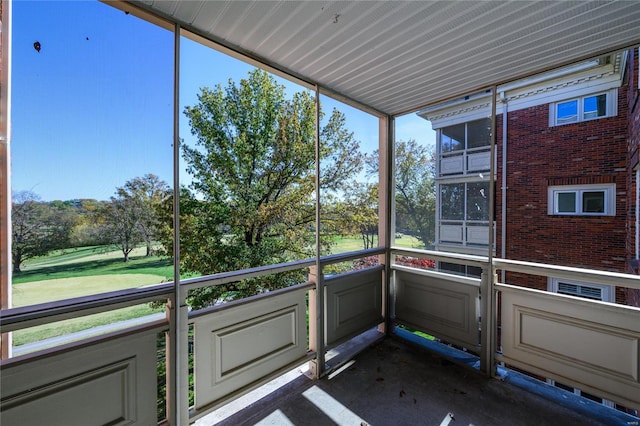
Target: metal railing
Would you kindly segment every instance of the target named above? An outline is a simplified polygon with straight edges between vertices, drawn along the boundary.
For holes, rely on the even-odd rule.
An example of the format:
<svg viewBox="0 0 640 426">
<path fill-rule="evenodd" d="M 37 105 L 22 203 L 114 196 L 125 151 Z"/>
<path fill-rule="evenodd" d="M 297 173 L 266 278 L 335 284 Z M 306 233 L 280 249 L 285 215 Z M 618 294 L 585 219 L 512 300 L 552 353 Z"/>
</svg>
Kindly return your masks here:
<svg viewBox="0 0 640 426">
<path fill-rule="evenodd" d="M 0 327 L 3 332 L 9 332 L 44 324 L 91 314 L 99 313 L 144 303 L 165 300 L 172 295 L 174 285 L 173 281 L 141 288 L 133 288 L 32 305 L 7 309 L 0 311 Z M 315 265 L 315 258 L 301 260 L 271 265 L 267 265 L 248 269 L 214 274 L 200 277 L 186 279 L 180 281 L 180 289 L 184 291 L 211 286 L 215 286 L 278 273 L 303 269 Z M 320 260 L 321 265 L 325 266 L 369 256 L 382 254 L 386 251 L 381 247 L 353 252 L 323 256 Z"/>
<path fill-rule="evenodd" d="M 640 289 L 640 277 L 625 274 L 494 258 L 490 264 L 489 257 L 393 247 L 388 250 L 377 248 L 327 256 L 317 259 L 308 259 L 188 279 L 179 283 L 180 293 L 186 297 L 188 291 L 202 287 L 222 285 L 247 279 L 308 268 L 315 274 L 314 268 L 318 263 L 321 267 L 377 255 L 406 256 L 467 265 L 481 268 L 483 273 L 479 283 L 479 294 L 492 296 L 482 297 L 480 333 L 481 368 L 486 374 L 493 375 L 497 361 L 512 360 L 496 350 L 501 344 L 498 326 L 503 320 L 497 313 L 497 295 L 501 292 L 515 294 L 513 287 L 499 282 L 495 270 L 502 270 L 526 274 L 548 276 L 585 282 Z M 4 332 L 13 331 L 29 327 L 154 301 L 171 300 L 175 292 L 175 284 L 171 282 L 140 288 L 124 290 L 4 310 L 0 311 L 0 326 Z M 183 315 L 188 323 L 200 318 L 269 298 L 276 298 L 294 291 L 305 290 L 314 292 L 325 287 L 325 281 L 320 273 L 320 280 L 308 282 L 197 311 L 189 311 L 185 305 L 172 312 L 169 308 L 165 322 L 154 322 L 154 327 L 163 326 L 165 330 L 170 330 L 176 315 Z M 391 264 L 391 269 L 421 276 L 423 280 L 439 279 L 446 276 L 448 280 L 478 288 L 478 280 L 431 270 L 422 270 L 406 266 Z M 538 293 L 546 293 L 543 300 L 560 301 L 578 299 L 524 288 L 516 292 L 540 298 Z M 640 309 L 606 304 L 614 314 L 619 310 L 627 314 L 640 316 Z M 580 299 L 575 304 L 587 306 L 594 311 L 603 309 L 604 303 Z M 565 378 L 568 383 L 587 383 L 587 390 L 601 390 L 587 380 L 574 376 Z M 535 364 L 532 369 L 556 378 L 553 368 Z M 635 389 L 632 380 L 625 379 L 625 385 Z M 611 395 L 610 387 L 603 386 L 605 394 Z M 59 351 L 69 350 L 74 345 L 67 345 Z M 626 335 L 633 336 L 636 331 L 628 330 Z M 310 317 L 310 327 L 314 327 L 314 319 Z M 92 342 L 100 341 L 101 337 L 93 337 Z M 184 331 L 174 331 L 179 337 Z M 525 361 L 531 363 L 539 361 L 534 359 Z M 47 356 L 55 351 L 47 351 Z M 634 400 L 624 400 L 626 404 Z M 384 270 L 378 265 L 377 270 Z"/>
</svg>

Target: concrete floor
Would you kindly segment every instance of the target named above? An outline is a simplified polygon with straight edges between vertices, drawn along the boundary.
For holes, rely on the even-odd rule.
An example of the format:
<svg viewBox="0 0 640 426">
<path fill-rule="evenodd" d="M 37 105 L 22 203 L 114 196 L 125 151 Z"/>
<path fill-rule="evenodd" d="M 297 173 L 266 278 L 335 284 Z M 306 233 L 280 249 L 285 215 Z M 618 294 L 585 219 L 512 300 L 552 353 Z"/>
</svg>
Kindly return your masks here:
<svg viewBox="0 0 640 426">
<path fill-rule="evenodd" d="M 637 426 L 640 419 L 627 416 L 595 404 L 595 411 L 588 409 L 575 410 L 571 405 L 561 404 L 522 389 L 505 380 L 489 379 L 470 369 L 451 362 L 433 353 L 395 338 L 386 338 L 360 354 L 340 373 L 315 382 L 295 371 L 278 384 L 271 383 L 259 393 L 253 395 L 254 403 L 249 395 L 235 402 L 236 408 L 226 407 L 196 422 L 197 426 L 214 425 L 294 425 L 298 426 L 349 425 L 357 426 L 378 425 L 433 425 L 438 426 L 471 425 L 475 426 L 494 425 L 616 425 Z"/>
</svg>

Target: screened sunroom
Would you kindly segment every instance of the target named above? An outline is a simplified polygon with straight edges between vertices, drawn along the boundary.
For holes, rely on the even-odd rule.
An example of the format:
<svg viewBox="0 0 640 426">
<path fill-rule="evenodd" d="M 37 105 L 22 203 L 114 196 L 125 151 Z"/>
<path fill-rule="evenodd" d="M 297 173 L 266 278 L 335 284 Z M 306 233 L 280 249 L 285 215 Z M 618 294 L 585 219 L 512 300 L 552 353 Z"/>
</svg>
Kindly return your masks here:
<svg viewBox="0 0 640 426">
<path fill-rule="evenodd" d="M 416 424 L 638 424 L 640 405 L 640 201 L 638 151 L 640 144 L 640 10 L 636 2 L 264 1 L 144 1 L 2 2 L 0 106 L 1 166 L 1 303 L 0 420 L 3 425 Z"/>
</svg>

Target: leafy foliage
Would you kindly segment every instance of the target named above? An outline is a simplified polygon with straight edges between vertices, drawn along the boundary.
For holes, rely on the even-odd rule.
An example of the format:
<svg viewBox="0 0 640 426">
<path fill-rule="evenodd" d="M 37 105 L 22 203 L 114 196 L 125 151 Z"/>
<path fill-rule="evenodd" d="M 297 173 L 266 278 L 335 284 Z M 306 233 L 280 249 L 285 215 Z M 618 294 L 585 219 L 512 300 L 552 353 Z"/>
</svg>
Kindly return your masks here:
<svg viewBox="0 0 640 426">
<path fill-rule="evenodd" d="M 29 191 L 22 191 L 12 194 L 12 261 L 14 273 L 20 273 L 22 264 L 25 260 L 45 254 L 53 249 L 67 247 L 70 243 L 71 230 L 74 224 L 73 218 L 65 209 L 64 205 L 59 205 L 41 202 L 37 194 Z"/>
<path fill-rule="evenodd" d="M 147 174 L 141 177 L 137 177 L 127 181 L 123 187 L 116 190 L 120 198 L 130 198 L 134 203 L 138 218 L 137 225 L 139 231 L 146 245 L 146 256 L 152 256 L 152 241 L 157 234 L 157 230 L 160 220 L 157 213 L 157 209 L 162 203 L 163 199 L 167 197 L 170 192 L 169 186 L 157 176 L 153 174 Z"/>
<path fill-rule="evenodd" d="M 407 256 L 399 256 L 395 258 L 395 263 L 399 265 L 407 266 L 422 269 L 435 269 L 436 265 L 434 260 L 430 259 L 409 257 Z"/>
<path fill-rule="evenodd" d="M 374 247 L 378 234 L 378 184 L 354 182 L 347 191 L 349 196 L 345 199 L 334 204 L 333 210 L 340 219 L 334 222 L 335 232 L 342 234 L 346 234 L 359 235 L 363 243 L 363 248 L 368 249 Z"/>
<path fill-rule="evenodd" d="M 202 88 L 197 104 L 184 110 L 197 141 L 195 146 L 182 145 L 182 152 L 188 171 L 193 177 L 191 187 L 181 189 L 180 210 L 181 232 L 181 267 L 184 271 L 205 274 L 244 269 L 270 264 L 275 264 L 312 256 L 315 241 L 313 237 L 315 161 L 315 106 L 313 97 L 307 92 L 296 93 L 288 100 L 283 87 L 264 71 L 255 70 L 237 84 L 230 80 L 226 88 Z M 352 133 L 346 130 L 344 115 L 334 109 L 321 131 L 321 190 L 334 193 L 345 189 L 363 167 L 359 146 Z M 193 294 L 191 301 L 198 308 L 221 299 L 245 296 L 288 285 L 304 278 L 297 273 L 288 273 L 202 290 Z M 166 246 L 171 247 L 171 242 L 165 239 Z"/>
<path fill-rule="evenodd" d="M 435 237 L 435 202 L 436 198 L 435 189 L 435 164 L 434 153 L 424 146 L 420 145 L 414 140 L 396 142 L 395 149 L 395 196 L 396 218 L 396 229 L 400 232 L 414 235 L 419 238 L 427 249 L 432 248 Z M 372 155 L 367 157 L 366 161 L 368 168 L 368 173 L 378 173 L 378 150 Z"/>
<path fill-rule="evenodd" d="M 124 262 L 128 262 L 131 251 L 140 243 L 146 243 L 147 251 L 146 255 L 150 256 L 153 237 L 158 233 L 159 219 L 157 215 L 157 206 L 162 205 L 162 201 L 169 193 L 169 186 L 152 173 L 147 175 L 129 180 L 124 186 L 116 189 L 116 196 L 111 197 L 110 203 L 106 203 L 101 211 L 101 216 L 106 239 L 111 243 L 117 245 L 124 255 Z"/>
</svg>

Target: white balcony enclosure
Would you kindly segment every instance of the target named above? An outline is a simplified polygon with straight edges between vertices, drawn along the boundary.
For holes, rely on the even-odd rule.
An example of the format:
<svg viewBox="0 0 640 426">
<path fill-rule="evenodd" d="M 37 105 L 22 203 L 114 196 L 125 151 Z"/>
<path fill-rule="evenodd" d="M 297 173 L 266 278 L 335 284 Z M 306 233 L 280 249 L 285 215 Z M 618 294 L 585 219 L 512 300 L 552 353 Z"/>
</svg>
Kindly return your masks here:
<svg viewBox="0 0 640 426">
<path fill-rule="evenodd" d="M 597 2 L 589 1 L 251 1 L 105 0 L 96 5 L 163 30 L 171 47 L 166 53 L 171 83 L 156 89 L 168 95 L 167 141 L 152 141 L 140 157 L 170 148 L 170 211 L 163 224 L 172 244 L 165 256 L 174 277 L 157 279 L 156 284 L 15 307 L 10 305 L 12 285 L 11 145 L 31 143 L 11 136 L 12 101 L 22 95 L 11 91 L 11 51 L 26 47 L 12 43 L 12 9 L 17 2 L 2 0 L 0 85 L 0 252 L 2 359 L 0 363 L 0 422 L 1 426 L 202 425 L 224 420 L 209 420 L 234 404 L 252 407 L 269 403 L 269 416 L 244 418 L 249 424 L 290 424 L 285 403 L 295 400 L 299 409 L 333 424 L 399 424 L 398 413 L 439 417 L 442 426 L 455 424 L 455 413 L 448 407 L 425 408 L 411 392 L 428 386 L 428 380 L 394 383 L 395 374 L 412 358 L 370 349 L 375 342 L 415 342 L 445 356 L 438 368 L 465 379 L 468 386 L 446 390 L 448 401 L 483 400 L 485 389 L 498 388 L 505 400 L 487 402 L 498 416 L 519 398 L 501 379 L 517 370 L 573 388 L 613 406 L 605 418 L 635 422 L 640 405 L 640 308 L 526 288 L 528 277 L 611 286 L 613 295 L 640 291 L 640 275 L 615 271 L 604 261 L 599 269 L 559 264 L 551 254 L 545 262 L 509 258 L 496 249 L 497 200 L 503 184 L 496 180 L 496 113 L 503 108 L 497 88 L 583 61 L 605 62 L 611 52 L 640 51 L 640 4 L 636 1 Z M 304 253 L 274 263 L 194 277 L 185 267 L 181 243 L 188 237 L 201 243 L 202 257 L 232 240 L 229 230 L 240 208 L 221 190 L 205 201 L 232 212 L 209 234 L 186 235 L 183 224 L 206 219 L 197 212 L 183 219 L 181 191 L 193 183 L 182 177 L 183 135 L 189 132 L 179 99 L 187 97 L 183 77 L 193 70 L 184 64 L 190 48 L 218 51 L 300 86 L 309 102 L 309 159 L 309 174 L 299 186 L 308 185 L 306 234 L 292 236 L 284 219 L 274 244 L 299 239 Z M 467 113 L 490 124 L 491 143 L 441 154 L 429 140 L 440 174 L 433 173 L 431 193 L 419 199 L 418 208 L 429 204 L 434 212 L 415 227 L 428 223 L 429 238 L 396 228 L 402 201 L 394 173 L 399 117 L 445 103 L 454 107 L 480 93 L 483 111 L 472 105 Z M 323 187 L 325 174 L 343 159 L 320 160 L 324 149 L 321 128 L 328 116 L 321 117 L 318 105 L 338 102 L 367 114 L 374 125 L 360 130 L 376 142 L 366 158 L 371 161 L 371 224 L 375 238 L 344 253 L 326 255 L 339 234 L 325 208 L 330 198 L 342 203 L 344 194 Z M 12 332 L 135 306 L 146 306 L 151 302 L 165 311 L 134 325 L 12 357 L 9 349 Z M 385 387 L 393 389 L 395 400 L 369 409 L 385 409 L 379 419 L 368 419 L 368 411 L 350 412 L 349 402 Z M 612 240 L 627 242 L 627 253 L 640 253 L 640 224 L 627 209 L 626 228 L 611 230 Z M 348 395 L 344 371 L 360 376 L 366 364 L 352 361 L 363 353 L 375 358 L 375 378 Z M 250 297 L 228 301 L 233 285 L 268 276 L 276 289 L 261 289 Z M 230 286 L 225 295 L 201 310 L 188 306 L 195 291 Z M 622 199 L 640 198 L 639 182 L 628 166 L 629 191 L 615 194 L 613 214 L 622 213 Z M 274 208 L 281 219 L 293 214 L 291 205 L 281 202 L 250 211 L 257 217 Z M 443 262 L 482 272 L 480 278 L 444 272 L 435 267 Z M 44 38 L 27 50 L 39 60 L 51 54 Z M 248 403 L 243 399 L 267 384 L 271 399 Z M 87 142 L 86 149 L 96 161 L 121 165 Z M 304 370 L 284 388 L 272 384 L 292 370 Z M 574 410 L 569 393 L 554 402 L 562 413 Z M 547 214 L 546 195 L 525 208 Z M 611 262 L 637 266 L 637 257 L 618 255 Z M 562 229 L 589 228 L 573 215 Z M 254 266 L 243 251 L 228 250 L 229 256 Z M 140 85 L 153 79 L 126 67 Z M 94 38 L 89 27 L 80 40 L 86 50 Z M 610 141 L 588 140 L 594 150 L 605 150 Z M 213 166 L 204 183 L 214 185 L 220 176 Z M 115 129 L 127 155 L 130 136 Z M 515 236 L 518 244 L 538 233 L 532 220 L 531 234 Z M 142 107 L 128 115 L 134 121 L 145 121 Z M 527 184 L 535 185 L 553 176 L 534 176 Z M 301 392 L 301 380 L 314 380 L 312 388 Z M 599 226 L 616 216 L 594 216 Z M 363 230 L 349 230 L 360 245 Z M 400 257 L 416 260 L 415 267 L 395 260 Z M 442 123 L 455 126 L 454 119 L 443 113 Z M 409 248 L 394 245 L 394 236 L 407 242 Z M 58 164 L 50 164 L 53 173 L 64 172 Z M 82 64 L 65 64 L 83 73 Z M 356 208 L 343 203 L 345 215 Z M 210 261 L 217 268 L 228 259 Z M 204 71 L 220 66 L 212 60 Z M 562 141 L 549 139 L 554 150 Z M 545 385 L 547 394 L 560 389 Z M 53 144 L 62 152 L 74 149 Z M 492 115 L 487 118 L 485 97 Z M 629 164 L 614 164 L 623 171 Z"/>
</svg>

